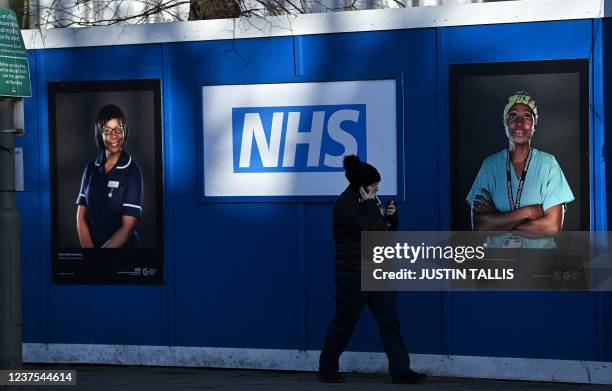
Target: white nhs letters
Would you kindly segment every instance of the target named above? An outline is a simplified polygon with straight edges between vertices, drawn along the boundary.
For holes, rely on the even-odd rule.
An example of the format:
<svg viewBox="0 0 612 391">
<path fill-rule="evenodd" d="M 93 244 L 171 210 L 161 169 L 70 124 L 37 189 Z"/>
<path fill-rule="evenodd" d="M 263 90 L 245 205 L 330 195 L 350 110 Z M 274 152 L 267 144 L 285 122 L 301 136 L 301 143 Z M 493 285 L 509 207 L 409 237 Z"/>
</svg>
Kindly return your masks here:
<svg viewBox="0 0 612 391">
<path fill-rule="evenodd" d="M 323 161 L 324 166 L 335 168 L 342 167 L 342 160 L 344 155 L 358 153 L 358 143 L 354 136 L 343 129 L 341 125 L 345 121 L 359 122 L 360 111 L 348 109 L 340 109 L 331 114 L 325 128 L 325 111 L 316 111 L 312 112 L 311 130 L 299 129 L 300 117 L 300 111 L 278 112 L 273 113 L 269 140 L 267 140 L 260 114 L 256 113 L 245 113 L 242 133 L 239 164 L 239 168 L 249 168 L 251 164 L 252 149 L 255 144 L 260 155 L 263 167 L 278 167 L 280 159 L 282 132 L 284 121 L 286 121 L 286 132 L 282 157 L 282 167 L 294 167 L 297 144 L 308 144 L 307 168 L 319 166 L 324 129 L 326 130 L 330 138 L 343 146 L 344 152 L 336 156 L 325 153 Z"/>
</svg>

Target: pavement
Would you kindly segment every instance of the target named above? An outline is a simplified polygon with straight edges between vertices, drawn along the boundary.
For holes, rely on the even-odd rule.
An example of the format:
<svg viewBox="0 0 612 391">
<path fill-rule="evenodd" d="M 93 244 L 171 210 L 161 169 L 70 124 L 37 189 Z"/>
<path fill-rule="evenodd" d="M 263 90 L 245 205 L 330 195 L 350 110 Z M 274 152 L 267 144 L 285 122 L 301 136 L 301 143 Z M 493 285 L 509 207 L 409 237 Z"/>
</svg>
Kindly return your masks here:
<svg viewBox="0 0 612 391">
<path fill-rule="evenodd" d="M 592 385 L 545 382 L 533 382 L 443 377 L 431 377 L 422 384 L 414 385 L 402 385 L 392 384 L 389 376 L 384 374 L 368 374 L 346 373 L 347 382 L 343 384 L 321 383 L 313 372 L 274 371 L 254 370 L 195 368 L 94 365 L 54 365 L 25 365 L 24 369 L 41 371 L 56 369 L 77 371 L 76 386 L 26 386 L 5 388 L 13 390 L 60 390 L 64 391 L 77 390 L 103 390 L 107 391 L 140 390 L 150 391 L 185 390 L 234 390 L 239 391 L 254 390 L 287 391 L 318 390 L 395 391 L 404 389 L 423 390 L 450 390 L 454 391 L 465 390 L 523 390 L 534 391 L 557 390 L 572 390 L 587 391 L 612 390 L 611 385 Z"/>
</svg>

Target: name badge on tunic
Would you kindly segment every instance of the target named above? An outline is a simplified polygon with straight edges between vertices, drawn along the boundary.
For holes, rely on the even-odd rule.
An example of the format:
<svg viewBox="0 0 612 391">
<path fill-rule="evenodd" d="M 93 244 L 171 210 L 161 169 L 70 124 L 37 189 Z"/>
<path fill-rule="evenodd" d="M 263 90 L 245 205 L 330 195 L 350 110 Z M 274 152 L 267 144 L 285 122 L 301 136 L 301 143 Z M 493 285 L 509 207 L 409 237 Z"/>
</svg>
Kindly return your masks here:
<svg viewBox="0 0 612 391">
<path fill-rule="evenodd" d="M 111 198 L 112 198 L 113 192 L 115 189 L 119 187 L 119 182 L 117 181 L 108 181 L 107 186 L 109 189 L 108 197 Z"/>
<path fill-rule="evenodd" d="M 502 248 L 522 248 L 522 242 L 521 238 L 517 237 L 511 237 L 505 239 L 502 245 Z"/>
</svg>

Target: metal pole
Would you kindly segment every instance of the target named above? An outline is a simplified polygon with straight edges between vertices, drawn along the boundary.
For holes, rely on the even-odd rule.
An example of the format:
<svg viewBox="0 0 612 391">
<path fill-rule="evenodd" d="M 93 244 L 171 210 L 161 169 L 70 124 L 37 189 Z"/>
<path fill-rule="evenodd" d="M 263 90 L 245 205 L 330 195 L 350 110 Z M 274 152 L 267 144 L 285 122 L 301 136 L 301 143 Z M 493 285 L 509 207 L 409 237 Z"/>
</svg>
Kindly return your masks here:
<svg viewBox="0 0 612 391">
<path fill-rule="evenodd" d="M 20 227 L 19 214 L 16 208 L 15 176 L 14 139 L 15 134 L 13 114 L 14 98 L 0 98 L 0 369 L 20 369 L 22 361 L 22 329 L 21 296 Z"/>
</svg>

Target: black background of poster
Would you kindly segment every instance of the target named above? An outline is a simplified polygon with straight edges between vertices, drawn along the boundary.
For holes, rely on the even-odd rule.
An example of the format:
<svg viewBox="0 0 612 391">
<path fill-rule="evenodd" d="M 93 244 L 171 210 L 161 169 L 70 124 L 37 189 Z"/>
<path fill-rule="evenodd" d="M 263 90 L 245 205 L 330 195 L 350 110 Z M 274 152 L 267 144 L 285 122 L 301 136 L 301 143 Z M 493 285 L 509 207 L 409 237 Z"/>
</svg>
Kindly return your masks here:
<svg viewBox="0 0 612 391">
<path fill-rule="evenodd" d="M 51 178 L 52 242 L 52 274 L 54 283 L 86 284 L 164 284 L 163 258 L 163 195 L 161 101 L 160 81 L 155 79 L 138 80 L 87 81 L 79 82 L 55 82 L 48 85 Z M 85 165 L 95 159 L 99 151 L 94 140 L 94 120 L 100 108 L 107 104 L 116 104 L 124 113 L 129 131 L 126 149 L 143 172 L 144 198 L 142 220 L 137 225 L 142 247 L 137 249 L 80 249 L 75 225 L 76 207 L 75 202 L 78 195 L 82 175 Z"/>
<path fill-rule="evenodd" d="M 588 230 L 590 225 L 589 202 L 589 129 L 588 60 L 560 60 L 552 61 L 464 64 L 450 65 L 451 188 L 451 224 L 453 230 L 471 230 L 470 209 L 465 200 L 482 163 L 487 156 L 507 148 L 508 144 L 503 125 L 503 109 L 507 97 L 516 91 L 525 90 L 537 99 L 539 116 L 532 142 L 533 147 L 553 155 L 560 165 L 576 200 L 569 203 L 564 222 L 564 231 Z"/>
</svg>

